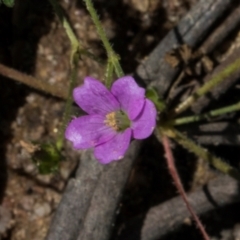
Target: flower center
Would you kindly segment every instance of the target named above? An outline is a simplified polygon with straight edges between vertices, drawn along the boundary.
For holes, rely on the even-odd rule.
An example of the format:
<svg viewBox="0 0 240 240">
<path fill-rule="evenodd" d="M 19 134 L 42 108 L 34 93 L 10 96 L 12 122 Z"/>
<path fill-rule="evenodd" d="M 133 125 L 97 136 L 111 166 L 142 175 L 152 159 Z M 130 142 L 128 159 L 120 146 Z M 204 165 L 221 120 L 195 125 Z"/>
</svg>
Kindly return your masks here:
<svg viewBox="0 0 240 240">
<path fill-rule="evenodd" d="M 119 110 L 119 111 L 108 113 L 104 122 L 107 126 L 109 126 L 115 130 L 116 131 L 122 131 L 130 127 L 131 123 L 128 117 L 123 111 Z"/>
</svg>

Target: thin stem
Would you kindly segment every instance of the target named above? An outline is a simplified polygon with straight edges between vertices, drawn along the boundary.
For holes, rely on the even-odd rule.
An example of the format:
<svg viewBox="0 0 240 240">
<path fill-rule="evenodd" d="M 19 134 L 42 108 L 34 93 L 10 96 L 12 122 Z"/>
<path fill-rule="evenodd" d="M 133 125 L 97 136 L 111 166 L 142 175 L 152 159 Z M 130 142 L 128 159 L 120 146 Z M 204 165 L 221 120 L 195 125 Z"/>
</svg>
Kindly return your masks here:
<svg viewBox="0 0 240 240">
<path fill-rule="evenodd" d="M 77 77 L 77 74 L 78 62 L 80 58 L 80 44 L 76 36 L 61 7 L 56 0 L 49 0 L 52 5 L 62 24 L 70 41 L 71 45 L 71 54 L 70 58 L 71 72 L 70 82 L 68 90 L 68 95 L 64 113 L 63 118 L 62 124 L 60 127 L 58 138 L 56 145 L 58 150 L 61 150 L 62 146 L 63 146 L 65 126 L 69 119 L 71 111 L 71 106 L 73 101 L 72 98 L 72 92 L 73 88 L 75 85 Z"/>
<path fill-rule="evenodd" d="M 24 84 L 28 85 L 28 86 L 44 92 L 44 93 L 53 95 L 53 96 L 65 99 L 67 99 L 67 92 L 65 88 L 60 88 L 56 86 L 50 84 L 44 81 L 42 81 L 33 77 L 33 76 L 28 75 L 14 69 L 8 67 L 2 64 L 0 64 L 0 74 L 10 79 L 12 79 Z"/>
<path fill-rule="evenodd" d="M 182 198 L 185 203 L 188 210 L 189 211 L 201 232 L 205 240 L 209 240 L 210 239 L 204 227 L 199 218 L 190 204 L 187 198 L 187 197 L 186 193 L 184 189 L 178 173 L 175 165 L 175 161 L 173 156 L 172 151 L 170 147 L 169 140 L 167 137 L 168 136 L 163 136 L 162 139 L 163 146 L 165 150 L 168 168 L 171 175 L 174 181 L 175 185 L 179 192 Z"/>
<path fill-rule="evenodd" d="M 110 55 L 114 52 L 110 44 L 103 28 L 100 21 L 95 9 L 91 0 L 84 0 L 84 1 L 86 5 L 87 9 L 89 12 L 96 27 L 98 33 L 102 41 L 108 55 Z"/>
<path fill-rule="evenodd" d="M 110 62 L 108 61 L 106 69 L 105 78 L 105 84 L 107 88 L 110 88 L 111 86 L 112 81 L 113 77 L 113 72 L 114 68 L 113 70 L 114 67 L 112 63 L 113 62 Z"/>
<path fill-rule="evenodd" d="M 208 92 L 217 85 L 219 84 L 225 79 L 231 75 L 237 70 L 240 68 L 240 58 L 239 58 L 229 65 L 222 71 L 216 75 L 209 81 L 207 82 L 201 87 L 192 95 L 188 97 L 185 101 L 181 103 L 174 109 L 173 114 L 178 114 L 182 112 L 192 105 L 192 103 Z"/>
<path fill-rule="evenodd" d="M 191 116 L 187 117 L 179 118 L 172 121 L 172 124 L 175 125 L 187 124 L 187 123 L 200 121 L 204 119 L 208 119 L 212 117 L 218 116 L 224 114 L 235 111 L 239 111 L 240 109 L 240 102 L 237 103 L 223 108 L 221 108 L 214 110 L 211 111 L 204 114 Z"/>
<path fill-rule="evenodd" d="M 189 151 L 196 154 L 199 158 L 200 157 L 205 160 L 210 164 L 220 171 L 225 174 L 227 174 L 237 180 L 240 181 L 240 172 L 236 169 L 220 159 L 209 153 L 207 149 L 205 149 L 198 145 L 181 133 L 175 129 L 171 128 L 168 128 L 160 130 L 166 135 L 172 138 Z"/>
<path fill-rule="evenodd" d="M 98 16 L 94 7 L 91 0 L 82 0 L 85 2 L 87 9 L 89 12 L 96 27 L 98 33 L 103 43 L 105 49 L 107 53 L 108 59 L 109 57 L 108 61 L 112 62 L 113 65 L 117 76 L 121 78 L 124 74 L 120 64 L 119 63 L 119 57 L 114 51 L 108 39 L 102 26 Z"/>
<path fill-rule="evenodd" d="M 93 54 L 83 48 L 80 43 L 69 22 L 63 11 L 63 10 L 56 0 L 49 0 L 54 9 L 54 10 L 63 26 L 70 41 L 72 51 L 71 56 L 72 54 L 71 59 L 73 59 L 74 52 L 78 52 L 79 55 L 85 55 L 90 58 L 96 61 L 101 64 L 104 64 L 102 60 L 98 58 Z M 72 62 L 71 63 L 72 65 Z"/>
<path fill-rule="evenodd" d="M 65 126 L 66 126 L 70 116 L 71 112 L 71 108 L 73 100 L 72 97 L 72 91 L 75 85 L 76 80 L 77 76 L 77 72 L 78 66 L 76 65 L 71 71 L 70 83 L 68 91 L 68 96 L 65 107 L 62 123 L 59 131 L 58 138 L 56 145 L 58 150 L 62 150 L 61 149 L 63 145 L 64 138 L 64 134 Z"/>
<path fill-rule="evenodd" d="M 124 76 L 124 73 L 119 62 L 119 58 L 118 55 L 115 54 L 112 58 L 112 62 L 113 62 L 115 68 L 115 72 L 117 76 L 117 77 L 121 77 Z"/>
<path fill-rule="evenodd" d="M 72 54 L 71 59 L 72 60 L 74 59 L 73 58 L 74 53 L 73 52 L 79 52 L 80 48 L 81 48 L 80 43 L 72 28 L 70 24 L 61 7 L 56 0 L 49 0 L 54 9 L 54 10 L 63 26 L 70 41 L 72 50 Z M 71 60 L 71 65 L 72 63 L 73 62 Z"/>
<path fill-rule="evenodd" d="M 74 32 L 63 11 L 59 4 L 54 0 L 49 0 L 55 11 L 55 12 L 58 16 L 70 40 L 73 45 L 79 45 L 79 42 Z"/>
</svg>

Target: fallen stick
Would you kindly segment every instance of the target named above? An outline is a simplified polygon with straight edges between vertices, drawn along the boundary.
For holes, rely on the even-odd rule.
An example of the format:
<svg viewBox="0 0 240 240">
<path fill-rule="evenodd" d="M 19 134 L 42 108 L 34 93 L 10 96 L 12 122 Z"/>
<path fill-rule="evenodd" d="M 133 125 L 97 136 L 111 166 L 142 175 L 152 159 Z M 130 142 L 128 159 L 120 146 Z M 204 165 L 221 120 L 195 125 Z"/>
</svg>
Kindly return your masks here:
<svg viewBox="0 0 240 240">
<path fill-rule="evenodd" d="M 205 108 L 209 106 L 210 103 L 212 103 L 217 100 L 227 92 L 227 90 L 231 88 L 239 78 L 240 76 L 240 69 L 236 71 L 219 84 L 206 95 L 203 96 L 196 101 L 191 107 L 191 108 L 193 112 L 198 114 L 202 112 Z M 230 56 L 218 66 L 216 67 L 212 73 L 208 75 L 204 78 L 203 82 L 205 82 L 209 81 L 212 77 L 212 76 L 216 75 L 224 69 L 230 64 L 240 57 L 240 49 L 236 49 L 232 55 Z"/>
<path fill-rule="evenodd" d="M 6 66 L 0 63 L 0 74 L 10 79 L 12 79 L 24 84 L 25 84 L 30 87 L 43 92 L 47 94 L 49 94 L 53 96 L 65 99 L 67 98 L 67 90 L 64 88 L 60 88 L 50 84 L 44 81 L 37 79 L 34 77 L 23 73 L 19 71 L 12 68 Z"/>
<path fill-rule="evenodd" d="M 141 142 L 137 141 L 133 141 L 131 146 L 123 160 L 105 167 L 103 172 L 98 181 L 97 186 L 92 196 L 87 215 L 85 216 L 85 220 L 83 224 L 82 228 L 79 232 L 78 240 L 85 240 L 94 239 L 98 240 L 103 239 L 109 239 L 111 231 L 116 214 L 116 209 L 121 197 L 122 192 L 132 168 L 133 163 L 137 156 L 140 148 Z"/>
<path fill-rule="evenodd" d="M 113 163 L 109 165 L 102 165 L 97 162 L 89 150 L 82 153 L 80 164 L 74 179 L 70 179 L 54 217 L 51 224 L 46 240 L 73 240 L 79 239 L 83 240 L 96 239 L 108 239 L 115 214 L 115 210 L 120 199 L 121 194 L 131 169 L 132 165 L 138 154 L 141 142 L 139 141 L 133 141 L 125 157 L 121 161 Z"/>
<path fill-rule="evenodd" d="M 240 134 L 239 125 L 236 123 L 224 121 L 221 122 L 211 123 L 207 123 L 195 126 L 191 126 L 191 127 L 190 129 L 189 127 L 187 132 L 189 136 L 193 136 L 191 137 L 200 144 L 209 145 L 213 145 L 217 146 L 222 145 L 235 145 L 235 146 L 240 144 Z M 186 128 L 182 130 L 186 132 Z"/>
<path fill-rule="evenodd" d="M 199 50 L 204 54 L 206 55 L 210 53 L 222 42 L 228 37 L 231 32 L 237 28 L 240 24 L 240 6 L 237 6 L 229 15 L 220 26 L 217 27 L 213 32 L 204 42 L 201 46 Z"/>
<path fill-rule="evenodd" d="M 124 240 L 128 239 L 135 240 L 155 240 L 159 239 L 168 233 L 173 231 L 179 228 L 184 222 L 184 220 L 189 218 L 190 214 L 182 200 L 181 196 L 179 196 L 157 206 L 153 207 L 146 213 L 144 217 L 141 216 L 137 217 L 130 222 L 126 223 L 125 229 L 122 232 L 115 240 Z M 187 197 L 189 202 L 194 209 L 198 215 L 201 215 L 215 209 L 225 206 L 229 204 L 235 203 L 240 201 L 238 187 L 238 182 L 230 177 L 226 176 L 222 176 L 210 181 L 205 187 L 201 188 L 194 192 L 188 194 Z M 139 226 L 142 225 L 142 228 Z"/>
<path fill-rule="evenodd" d="M 228 0 L 200 0 L 179 23 L 174 29 L 170 31 L 167 35 L 159 44 L 142 64 L 137 68 L 136 77 L 143 81 L 146 85 L 150 86 L 155 87 L 160 95 L 163 96 L 167 91 L 172 82 L 178 73 L 180 68 L 175 68 L 165 61 L 165 55 L 173 49 L 178 47 L 183 44 L 186 44 L 192 48 L 195 48 L 204 38 L 218 18 L 220 18 L 225 11 L 230 5 L 234 1 Z"/>
<path fill-rule="evenodd" d="M 81 156 L 81 161 L 78 167 L 75 178 L 70 179 L 68 183 L 59 205 L 53 219 L 49 230 L 46 239 L 48 240 L 52 240 L 56 239 L 60 240 L 77 239 L 78 234 L 81 227 L 84 221 L 84 218 L 88 209 L 89 203 L 91 201 L 92 193 L 96 187 L 99 178 L 103 170 L 104 166 L 97 163 L 94 157 L 90 151 L 84 151 Z"/>
</svg>

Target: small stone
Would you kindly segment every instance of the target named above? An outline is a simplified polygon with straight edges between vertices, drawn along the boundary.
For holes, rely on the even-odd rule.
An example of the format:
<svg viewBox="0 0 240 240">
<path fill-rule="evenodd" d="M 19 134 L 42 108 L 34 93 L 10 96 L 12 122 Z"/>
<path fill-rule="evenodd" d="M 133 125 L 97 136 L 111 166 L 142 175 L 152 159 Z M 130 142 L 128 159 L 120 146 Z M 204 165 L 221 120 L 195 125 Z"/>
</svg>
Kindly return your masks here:
<svg viewBox="0 0 240 240">
<path fill-rule="evenodd" d="M 20 205 L 24 210 L 28 211 L 32 210 L 34 202 L 34 199 L 32 197 L 28 196 L 23 196 L 23 198 L 21 200 Z"/>
<path fill-rule="evenodd" d="M 12 216 L 11 215 L 10 211 L 7 209 L 1 206 L 0 207 L 0 238 L 2 234 L 3 234 L 9 229 Z"/>
<path fill-rule="evenodd" d="M 34 212 L 37 217 L 44 217 L 48 216 L 51 212 L 51 208 L 49 204 L 45 202 L 46 203 L 37 203 L 34 207 Z"/>
</svg>

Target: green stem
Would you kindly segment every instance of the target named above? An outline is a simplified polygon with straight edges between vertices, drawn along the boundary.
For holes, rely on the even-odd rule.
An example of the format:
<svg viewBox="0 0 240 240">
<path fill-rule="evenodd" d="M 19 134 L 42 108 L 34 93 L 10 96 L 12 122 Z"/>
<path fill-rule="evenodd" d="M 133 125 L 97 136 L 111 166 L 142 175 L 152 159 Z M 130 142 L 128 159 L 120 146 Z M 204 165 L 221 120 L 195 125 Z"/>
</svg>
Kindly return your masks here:
<svg viewBox="0 0 240 240">
<path fill-rule="evenodd" d="M 74 32 L 72 28 L 63 11 L 61 7 L 56 0 L 49 0 L 49 1 L 53 7 L 55 12 L 59 18 L 59 19 L 63 26 L 70 41 L 72 46 L 72 49 L 80 48 L 80 44 L 77 37 Z"/>
<path fill-rule="evenodd" d="M 209 119 L 210 117 L 214 117 L 220 115 L 235 111 L 239 111 L 240 109 L 240 102 L 237 103 L 223 108 L 222 108 L 210 111 L 210 112 L 204 114 L 191 116 L 187 117 L 180 118 L 176 119 L 171 122 L 173 125 L 177 125 L 186 124 L 191 122 L 195 122 L 200 121 L 204 119 Z"/>
<path fill-rule="evenodd" d="M 81 47 L 76 35 L 75 34 L 63 11 L 61 7 L 56 0 L 49 0 L 53 7 L 63 26 L 70 41 L 71 45 L 71 54 L 70 58 L 71 72 L 70 82 L 68 90 L 68 94 L 65 109 L 63 116 L 63 118 L 62 125 L 60 126 L 58 138 L 56 145 L 58 150 L 61 150 L 62 146 L 63 146 L 64 136 L 65 127 L 70 117 L 72 102 L 73 102 L 72 95 L 73 88 L 75 85 L 77 77 L 78 62 L 80 58 L 80 53 L 81 53 L 80 49 Z"/>
<path fill-rule="evenodd" d="M 60 128 L 59 131 L 58 139 L 56 145 L 58 150 L 62 150 L 61 149 L 63 145 L 64 140 L 64 136 L 65 128 L 69 119 L 71 113 L 72 101 L 73 103 L 72 95 L 72 91 L 75 85 L 75 84 L 77 77 L 77 71 L 78 67 L 76 64 L 71 70 L 70 84 L 69 86 L 68 93 L 68 97 L 66 103 L 64 112 L 63 117 L 62 123 Z"/>
<path fill-rule="evenodd" d="M 100 22 L 99 18 L 93 5 L 91 0 L 84 0 L 84 1 L 86 5 L 87 9 L 89 12 L 96 27 L 98 33 L 101 39 L 106 50 L 108 55 L 111 55 L 113 52 L 113 50 L 109 42 L 102 26 Z"/>
<path fill-rule="evenodd" d="M 94 7 L 91 0 L 82 0 L 85 2 L 87 9 L 89 12 L 96 27 L 98 33 L 102 41 L 108 57 L 108 61 L 112 62 L 113 66 L 114 66 L 115 72 L 118 77 L 122 77 L 124 74 L 120 64 L 119 63 L 119 57 L 114 51 L 108 39 L 102 26 L 98 16 Z"/>
<path fill-rule="evenodd" d="M 112 61 L 115 68 L 115 72 L 117 76 L 117 77 L 121 78 L 120 77 L 124 76 L 124 73 L 119 62 L 119 58 L 118 55 L 115 54 L 114 56 L 110 57 L 111 61 Z"/>
<path fill-rule="evenodd" d="M 113 77 L 113 72 L 114 68 L 113 70 L 114 67 L 112 63 L 113 62 L 108 61 L 106 69 L 105 78 L 105 84 L 107 88 L 110 88 L 111 86 L 112 81 Z"/>
<path fill-rule="evenodd" d="M 225 174 L 227 174 L 232 177 L 240 181 L 240 172 L 236 169 L 229 165 L 225 162 L 208 152 L 208 150 L 203 148 L 195 143 L 184 135 L 175 129 L 171 128 L 167 129 L 159 129 L 161 128 L 157 129 L 160 131 L 164 134 L 172 138 L 178 142 L 178 143 L 191 152 L 195 154 L 199 157 L 205 160 L 210 164 L 214 166 L 217 169 Z"/>
<path fill-rule="evenodd" d="M 71 50 L 72 48 L 71 55 L 71 64 L 74 57 L 74 55 L 77 51 L 80 56 L 80 54 L 85 55 L 90 58 L 96 61 L 101 64 L 103 64 L 103 61 L 95 56 L 95 55 L 84 49 L 81 45 L 68 20 L 63 11 L 63 10 L 56 0 L 49 0 L 54 9 L 54 10 L 63 26 L 70 41 L 71 45 Z"/>
<path fill-rule="evenodd" d="M 197 99 L 205 94 L 209 91 L 214 87 L 219 84 L 225 79 L 231 75 L 237 70 L 240 68 L 240 58 L 239 58 L 229 65 L 222 71 L 216 75 L 209 81 L 207 82 L 201 87 L 192 95 L 188 97 L 185 101 L 181 103 L 174 109 L 173 114 L 178 114 L 182 112 L 192 105 L 192 103 L 196 101 Z"/>
</svg>

